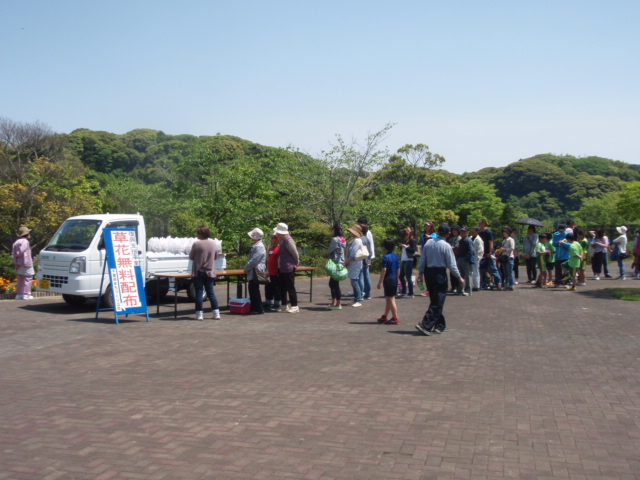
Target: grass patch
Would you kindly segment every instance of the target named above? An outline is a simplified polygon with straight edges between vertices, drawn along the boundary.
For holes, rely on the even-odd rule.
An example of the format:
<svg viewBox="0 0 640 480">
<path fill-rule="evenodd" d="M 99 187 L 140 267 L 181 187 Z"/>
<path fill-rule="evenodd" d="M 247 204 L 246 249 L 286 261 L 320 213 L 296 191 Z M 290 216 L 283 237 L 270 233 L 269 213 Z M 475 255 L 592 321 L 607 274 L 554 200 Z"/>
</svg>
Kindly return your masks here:
<svg viewBox="0 0 640 480">
<path fill-rule="evenodd" d="M 606 288 L 605 290 L 609 292 L 617 298 L 622 300 L 629 301 L 640 301 L 640 288 Z"/>
</svg>

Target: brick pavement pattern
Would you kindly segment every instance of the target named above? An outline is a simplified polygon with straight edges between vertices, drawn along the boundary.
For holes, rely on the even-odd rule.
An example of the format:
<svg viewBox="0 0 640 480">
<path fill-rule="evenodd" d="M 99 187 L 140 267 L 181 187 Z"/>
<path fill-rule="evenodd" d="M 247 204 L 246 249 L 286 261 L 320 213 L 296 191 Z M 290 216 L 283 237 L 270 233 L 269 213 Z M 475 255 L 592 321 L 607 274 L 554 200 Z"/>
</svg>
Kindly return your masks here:
<svg viewBox="0 0 640 480">
<path fill-rule="evenodd" d="M 360 309 L 326 310 L 329 294 L 326 279 L 315 279 L 313 305 L 302 299 L 300 314 L 275 313 L 258 316 L 236 316 L 223 311 L 222 320 L 193 321 L 193 306 L 181 297 L 176 321 L 168 307 L 148 323 L 139 314 L 114 324 L 113 315 L 105 312 L 94 322 L 95 305 L 70 308 L 57 298 L 0 302 L 0 479 L 165 479 L 381 479 L 640 479 L 640 304 L 615 300 L 601 289 L 621 283 L 610 281 L 592 282 L 577 293 L 519 285 L 514 292 L 479 292 L 470 297 L 448 297 L 445 312 L 451 331 L 426 338 L 413 329 L 427 307 L 427 297 L 399 300 L 401 326 L 377 325 L 385 303 L 379 292 Z M 640 286 L 640 282 L 627 281 L 625 286 Z M 309 282 L 297 282 L 303 290 Z"/>
</svg>

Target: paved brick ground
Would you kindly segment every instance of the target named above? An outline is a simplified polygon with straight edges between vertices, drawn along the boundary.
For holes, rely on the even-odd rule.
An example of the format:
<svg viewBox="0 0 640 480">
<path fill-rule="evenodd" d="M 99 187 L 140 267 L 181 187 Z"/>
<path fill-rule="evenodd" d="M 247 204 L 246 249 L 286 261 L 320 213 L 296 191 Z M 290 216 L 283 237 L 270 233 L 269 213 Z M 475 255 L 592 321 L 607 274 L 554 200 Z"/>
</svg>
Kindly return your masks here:
<svg viewBox="0 0 640 480">
<path fill-rule="evenodd" d="M 364 308 L 327 312 L 328 288 L 324 279 L 314 282 L 314 304 L 302 303 L 302 313 L 242 317 L 223 313 L 222 321 L 195 322 L 190 304 L 182 297 L 177 321 L 167 307 L 148 324 L 139 315 L 116 326 L 107 312 L 95 323 L 93 306 L 70 309 L 60 299 L 44 298 L 30 302 L 0 301 L 0 479 L 408 479 L 640 479 L 640 304 L 613 300 L 602 289 L 622 282 L 596 281 L 577 293 L 518 286 L 515 292 L 480 292 L 468 298 L 450 296 L 445 310 L 452 331 L 432 338 L 419 335 L 413 328 L 427 306 L 426 298 L 400 301 L 401 326 L 381 326 L 374 323 L 384 307 L 381 296 L 365 303 Z M 640 281 L 628 280 L 624 286 L 640 286 Z M 300 289 L 308 289 L 308 281 L 298 281 Z"/>
</svg>

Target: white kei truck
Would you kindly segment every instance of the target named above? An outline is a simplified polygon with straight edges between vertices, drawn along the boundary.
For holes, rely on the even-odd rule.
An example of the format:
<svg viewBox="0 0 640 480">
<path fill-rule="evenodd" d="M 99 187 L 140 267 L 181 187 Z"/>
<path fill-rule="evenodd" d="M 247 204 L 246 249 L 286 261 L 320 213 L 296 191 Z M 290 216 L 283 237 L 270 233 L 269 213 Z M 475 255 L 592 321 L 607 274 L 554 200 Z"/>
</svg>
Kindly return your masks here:
<svg viewBox="0 0 640 480">
<path fill-rule="evenodd" d="M 145 222 L 140 214 L 96 214 L 70 217 L 62 224 L 49 243 L 39 254 L 37 277 L 39 290 L 61 294 L 65 302 L 71 305 L 79 305 L 85 303 L 87 299 L 102 296 L 102 305 L 107 308 L 113 308 L 109 272 L 103 268 L 107 257 L 102 233 L 105 228 L 134 228 L 140 256 L 147 295 L 155 296 L 158 285 L 154 274 L 191 272 L 191 262 L 185 248 L 172 251 L 158 251 L 157 245 L 162 245 L 167 239 L 152 238 L 147 245 Z M 159 285 L 160 297 L 166 295 L 169 289 L 169 282 L 164 278 Z M 222 255 L 216 264 L 216 269 L 223 270 L 227 261 Z M 178 239 L 187 241 L 188 249 L 195 239 Z M 151 249 L 152 239 L 157 247 Z"/>
</svg>

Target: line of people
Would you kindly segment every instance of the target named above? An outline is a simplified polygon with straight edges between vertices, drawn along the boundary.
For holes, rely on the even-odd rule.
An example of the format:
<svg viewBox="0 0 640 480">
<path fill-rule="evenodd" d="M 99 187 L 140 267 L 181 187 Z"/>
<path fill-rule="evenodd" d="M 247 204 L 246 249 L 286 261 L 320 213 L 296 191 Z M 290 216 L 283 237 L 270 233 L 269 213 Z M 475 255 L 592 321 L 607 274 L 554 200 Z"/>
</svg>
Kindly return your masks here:
<svg viewBox="0 0 640 480">
<path fill-rule="evenodd" d="M 585 271 L 587 255 L 592 257 L 593 280 L 598 280 L 607 263 L 608 253 L 619 263 L 621 281 L 626 279 L 624 259 L 628 257 L 626 226 L 616 227 L 620 235 L 610 243 L 603 229 L 586 233 L 571 221 L 566 225 L 560 225 L 555 233 L 536 233 L 536 226 L 529 226 L 521 247 L 514 229 L 503 227 L 500 245 L 484 219 L 472 228 L 441 224 L 437 232 L 432 222 L 425 222 L 419 241 L 411 228 L 402 229 L 400 242 L 388 237 L 383 243 L 385 254 L 382 259 L 382 269 L 377 288 L 385 288 L 385 313 L 377 320 L 381 323 L 399 324 L 396 297 L 414 299 L 413 269 L 418 266 L 418 282 L 427 286 L 422 296 L 428 296 L 436 311 L 444 303 L 443 294 L 458 294 L 467 297 L 480 290 L 499 290 L 512 291 L 518 283 L 519 251 L 522 247 L 528 282 L 538 288 L 567 286 L 571 291 L 586 283 Z M 295 242 L 284 223 L 279 223 L 270 235 L 271 243 L 267 252 L 263 242 L 264 232 L 257 227 L 247 234 L 254 243 L 244 268 L 247 273 L 252 314 L 263 314 L 266 310 L 299 313 L 295 279 L 295 271 L 300 261 Z M 372 291 L 370 267 L 375 255 L 375 245 L 366 217 L 360 217 L 355 225 L 347 229 L 350 238 L 345 239 L 341 225 L 334 225 L 327 256 L 338 266 L 345 269 L 352 288 L 352 307 L 361 307 L 364 300 L 371 299 Z M 202 298 L 205 290 L 210 300 L 214 318 L 220 318 L 217 301 L 213 290 L 217 252 L 212 243 L 196 242 L 191 251 L 196 298 L 196 318 L 202 319 Z M 331 301 L 327 309 L 340 311 L 343 307 L 343 297 L 339 278 L 329 278 Z M 635 276 L 640 273 L 640 247 L 637 236 L 633 247 Z M 209 240 L 210 232 L 208 226 L 198 228 L 198 240 Z M 260 287 L 265 283 L 265 303 L 261 299 Z M 437 319 L 438 328 L 443 332 L 447 324 Z M 442 293 L 443 275 L 450 286 Z M 430 277 L 424 273 L 429 268 L 436 268 Z M 429 331 L 433 332 L 437 325 L 431 321 Z M 432 313 L 431 317 L 439 318 L 440 314 Z M 400 257 L 394 252 L 400 247 Z"/>
<path fill-rule="evenodd" d="M 249 252 L 247 262 L 244 267 L 247 277 L 251 314 L 264 314 L 266 310 L 293 313 L 299 313 L 297 293 L 295 285 L 295 271 L 300 262 L 299 254 L 294 240 L 290 234 L 286 223 L 278 223 L 270 235 L 271 241 L 268 255 L 263 241 L 264 233 L 259 227 L 247 232 L 253 244 Z M 203 298 L 205 292 L 210 301 L 214 319 L 220 319 L 218 303 L 214 290 L 216 273 L 215 262 L 219 253 L 217 245 L 211 239 L 211 233 L 208 226 L 202 226 L 197 229 L 197 240 L 193 245 L 189 257 L 193 261 L 192 276 L 195 289 L 195 300 L 196 320 L 204 319 Z M 260 287 L 264 283 L 266 302 L 262 302 Z"/>
</svg>

